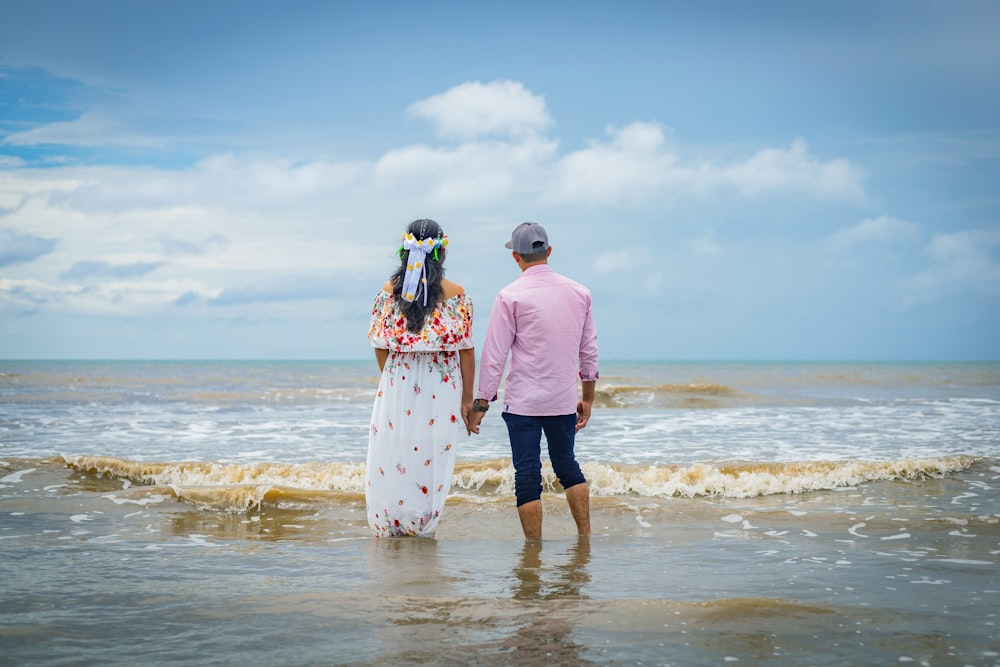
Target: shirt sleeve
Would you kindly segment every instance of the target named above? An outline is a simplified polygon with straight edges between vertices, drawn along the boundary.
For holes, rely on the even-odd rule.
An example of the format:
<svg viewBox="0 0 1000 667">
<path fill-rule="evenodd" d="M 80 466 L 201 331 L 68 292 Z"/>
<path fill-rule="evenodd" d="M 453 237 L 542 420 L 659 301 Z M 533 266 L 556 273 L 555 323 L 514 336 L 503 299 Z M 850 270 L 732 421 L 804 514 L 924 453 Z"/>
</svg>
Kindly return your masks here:
<svg viewBox="0 0 1000 667">
<path fill-rule="evenodd" d="M 480 360 L 480 374 L 477 397 L 492 401 L 497 398 L 500 383 L 516 331 L 514 317 L 509 304 L 505 302 L 501 292 L 495 300 L 488 324 L 484 345 Z"/>
<path fill-rule="evenodd" d="M 592 302 L 588 295 L 587 306 L 581 338 L 579 355 L 580 361 L 580 378 L 584 381 L 595 381 L 599 378 L 598 365 L 598 358 L 597 335 L 592 315 Z"/>
</svg>

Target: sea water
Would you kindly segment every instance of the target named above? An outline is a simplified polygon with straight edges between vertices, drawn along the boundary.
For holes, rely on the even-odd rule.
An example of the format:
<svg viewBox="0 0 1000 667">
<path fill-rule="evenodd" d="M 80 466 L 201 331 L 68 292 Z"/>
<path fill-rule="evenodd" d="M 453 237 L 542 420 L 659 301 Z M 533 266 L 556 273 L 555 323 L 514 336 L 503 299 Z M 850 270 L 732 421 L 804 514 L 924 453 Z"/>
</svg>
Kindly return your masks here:
<svg viewBox="0 0 1000 667">
<path fill-rule="evenodd" d="M 377 379 L 375 362 L 7 362 L 0 362 L 0 664 L 546 664 L 1000 664 L 1000 363 L 856 363 L 604 362 L 592 421 L 578 436 L 577 452 L 591 487 L 593 536 L 578 539 L 556 479 L 546 466 L 544 541 L 524 542 L 513 503 L 513 473 L 502 419 L 490 411 L 479 436 L 462 438 L 452 490 L 435 540 L 372 538 L 365 522 L 363 485 L 369 414 Z"/>
</svg>

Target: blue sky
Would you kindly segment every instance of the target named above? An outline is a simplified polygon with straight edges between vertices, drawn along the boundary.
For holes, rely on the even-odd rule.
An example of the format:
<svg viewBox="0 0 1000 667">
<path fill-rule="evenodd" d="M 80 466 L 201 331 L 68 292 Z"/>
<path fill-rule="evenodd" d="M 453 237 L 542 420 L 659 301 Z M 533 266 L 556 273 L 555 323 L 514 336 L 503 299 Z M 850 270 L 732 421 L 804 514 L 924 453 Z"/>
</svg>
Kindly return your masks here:
<svg viewBox="0 0 1000 667">
<path fill-rule="evenodd" d="M 493 296 L 519 273 L 502 244 L 519 221 L 537 220 L 550 230 L 553 268 L 591 287 L 604 359 L 1000 359 L 1000 39 L 1000 3 L 990 1 L 676 2 L 138 2 L 7 0 L 0 5 L 0 358 L 368 358 L 367 327 L 372 298 L 393 268 L 398 237 L 410 219 L 434 217 L 449 234 L 448 276 L 464 285 L 476 304 L 476 337 L 481 343 Z"/>
</svg>

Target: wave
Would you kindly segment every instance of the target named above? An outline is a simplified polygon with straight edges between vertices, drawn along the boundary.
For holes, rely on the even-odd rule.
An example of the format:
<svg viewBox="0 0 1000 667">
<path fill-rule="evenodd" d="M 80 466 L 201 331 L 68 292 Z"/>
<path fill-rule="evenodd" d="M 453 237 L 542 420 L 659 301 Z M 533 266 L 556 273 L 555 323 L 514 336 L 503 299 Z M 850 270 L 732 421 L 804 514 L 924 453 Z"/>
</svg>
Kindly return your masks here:
<svg viewBox="0 0 1000 667">
<path fill-rule="evenodd" d="M 610 497 L 701 497 L 746 498 L 778 494 L 794 494 L 848 487 L 875 481 L 910 480 L 942 476 L 970 468 L 975 457 L 958 455 L 941 457 L 884 461 L 815 461 L 784 463 L 758 462 L 703 463 L 686 466 L 657 465 L 635 466 L 588 462 L 582 464 L 592 495 Z M 63 456 L 64 463 L 82 473 L 121 480 L 124 488 L 140 493 L 165 494 L 204 507 L 229 511 L 245 511 L 265 506 L 304 507 L 364 501 L 364 463 L 320 463 L 298 464 L 267 462 L 247 464 L 208 462 L 141 462 L 112 457 Z M 514 471 L 509 459 L 457 463 L 449 502 L 508 502 L 514 493 Z M 543 468 L 543 485 L 548 493 L 561 493 L 561 488 L 547 463 Z"/>
<path fill-rule="evenodd" d="M 234 406 L 272 404 L 303 404 L 360 403 L 370 402 L 375 391 L 367 387 L 319 388 L 308 387 L 231 389 L 174 389 L 166 392 L 157 387 L 130 388 L 114 387 L 109 389 L 92 383 L 86 386 L 31 387 L 23 391 L 17 391 L 8 387 L 3 396 L 4 403 L 35 403 L 40 402 L 63 403 L 77 403 L 95 401 L 106 403 L 144 401 L 190 403 L 194 404 Z"/>
<path fill-rule="evenodd" d="M 677 384 L 642 385 L 624 385 L 618 384 L 598 385 L 595 396 L 595 404 L 599 407 L 613 408 L 634 407 L 721 407 L 735 403 L 737 399 L 745 401 L 751 395 L 726 385 L 711 383 L 679 383 Z"/>
</svg>

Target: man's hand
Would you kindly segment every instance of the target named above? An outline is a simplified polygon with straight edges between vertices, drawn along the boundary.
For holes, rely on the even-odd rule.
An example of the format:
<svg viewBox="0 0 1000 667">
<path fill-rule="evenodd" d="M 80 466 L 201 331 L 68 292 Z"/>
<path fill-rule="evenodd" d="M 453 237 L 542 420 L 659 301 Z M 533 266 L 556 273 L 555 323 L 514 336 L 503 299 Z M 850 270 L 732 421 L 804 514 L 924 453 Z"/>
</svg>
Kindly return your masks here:
<svg viewBox="0 0 1000 667">
<path fill-rule="evenodd" d="M 586 426 L 590 419 L 592 403 L 589 401 L 584 401 L 582 400 L 578 402 L 577 411 L 577 415 L 576 430 L 577 432 L 586 427 Z"/>
</svg>

